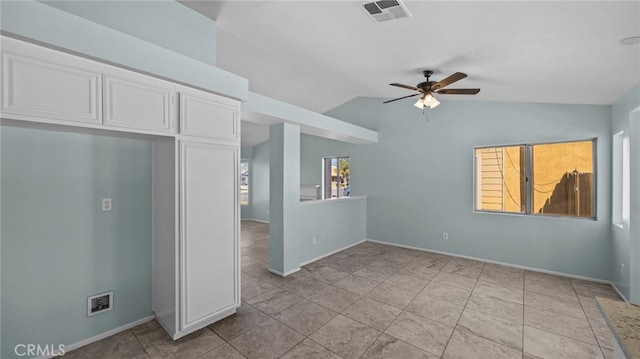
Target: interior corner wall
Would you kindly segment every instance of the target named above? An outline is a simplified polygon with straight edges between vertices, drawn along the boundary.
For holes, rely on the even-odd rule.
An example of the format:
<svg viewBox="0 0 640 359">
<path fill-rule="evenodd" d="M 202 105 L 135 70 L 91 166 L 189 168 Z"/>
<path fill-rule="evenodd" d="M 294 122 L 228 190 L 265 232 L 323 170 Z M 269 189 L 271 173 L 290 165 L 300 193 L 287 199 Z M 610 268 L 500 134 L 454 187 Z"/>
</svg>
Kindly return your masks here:
<svg viewBox="0 0 640 359">
<path fill-rule="evenodd" d="M 146 140 L 61 132 L 3 125 L 0 137 L 1 161 L 1 237 L 2 347 L 1 358 L 13 358 L 24 352 L 13 352 L 16 344 L 55 345 L 70 345 L 152 315 L 152 250 L 151 237 L 152 143 Z M 87 317 L 87 297 L 112 290 L 115 304 L 112 311 Z M 113 210 L 106 212 L 101 210 L 102 198 L 111 198 Z"/>
<path fill-rule="evenodd" d="M 616 226 L 611 226 L 612 256 L 612 281 L 618 289 L 627 299 L 631 300 L 632 275 L 636 278 L 638 292 L 637 296 L 640 296 L 640 253 L 632 251 L 634 241 L 637 247 L 640 240 L 640 236 L 631 236 L 630 227 L 635 226 L 640 226 L 640 210 L 636 210 L 630 217 L 630 223 L 628 223 L 621 228 Z M 637 110 L 640 106 L 640 82 L 624 96 L 615 103 L 611 108 L 612 135 L 624 130 L 624 135 L 630 139 L 630 146 L 639 146 L 638 142 L 640 138 L 630 136 L 632 116 L 632 111 Z M 640 173 L 638 161 L 633 159 L 636 152 L 631 152 L 630 173 Z M 630 183 L 633 187 L 635 183 L 636 190 L 640 190 L 637 186 L 640 182 L 640 178 L 631 178 Z M 621 273 L 620 268 L 622 262 L 627 270 L 625 273 Z M 636 303 L 640 302 L 640 298 L 636 298 Z M 640 201 L 640 198 L 635 198 L 635 202 Z M 632 256 L 636 260 L 632 262 Z"/>
<path fill-rule="evenodd" d="M 572 275 L 610 281 L 611 273 L 611 198 L 610 183 L 611 161 L 611 106 L 476 102 L 470 101 L 445 101 L 435 110 L 418 111 L 407 100 L 384 105 L 380 98 L 356 98 L 328 112 L 329 116 L 378 131 L 379 143 L 352 147 L 346 155 L 351 155 L 353 193 L 367 196 L 367 237 L 371 239 Z M 474 146 L 500 145 L 576 140 L 597 138 L 597 164 L 596 175 L 597 220 L 477 213 L 473 209 L 473 184 Z M 317 139 L 316 148 L 324 141 L 326 152 L 335 152 L 332 141 Z M 301 150 L 302 154 L 309 153 L 306 139 Z M 449 241 L 441 240 L 443 231 L 449 233 Z M 306 178 L 304 165 L 301 178 Z"/>
</svg>

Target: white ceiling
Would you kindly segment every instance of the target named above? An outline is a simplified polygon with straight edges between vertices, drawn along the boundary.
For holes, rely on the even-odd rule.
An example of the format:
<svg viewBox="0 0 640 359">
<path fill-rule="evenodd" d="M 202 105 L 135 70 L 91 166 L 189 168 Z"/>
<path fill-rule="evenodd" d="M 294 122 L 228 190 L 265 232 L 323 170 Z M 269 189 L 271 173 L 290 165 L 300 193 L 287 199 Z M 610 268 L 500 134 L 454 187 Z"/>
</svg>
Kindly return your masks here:
<svg viewBox="0 0 640 359">
<path fill-rule="evenodd" d="M 251 91 L 318 112 L 324 112 L 358 96 L 392 98 L 410 95 L 412 91 L 388 86 L 392 81 L 413 85 L 423 81 L 422 69 L 436 70 L 433 80 L 439 80 L 457 71 L 470 75 L 449 88 L 482 88 L 477 96 L 439 96 L 440 100 L 461 100 L 585 104 L 612 104 L 640 81 L 640 45 L 623 46 L 618 43 L 623 37 L 640 36 L 640 1 L 564 1 L 512 2 L 408 1 L 403 2 L 414 17 L 379 23 L 373 22 L 359 4 L 367 1 L 181 1 L 188 6 L 217 21 L 217 66 L 247 78 Z M 413 99 L 397 101 L 410 106 Z M 259 126 L 252 126 L 256 130 L 267 131 Z"/>
</svg>

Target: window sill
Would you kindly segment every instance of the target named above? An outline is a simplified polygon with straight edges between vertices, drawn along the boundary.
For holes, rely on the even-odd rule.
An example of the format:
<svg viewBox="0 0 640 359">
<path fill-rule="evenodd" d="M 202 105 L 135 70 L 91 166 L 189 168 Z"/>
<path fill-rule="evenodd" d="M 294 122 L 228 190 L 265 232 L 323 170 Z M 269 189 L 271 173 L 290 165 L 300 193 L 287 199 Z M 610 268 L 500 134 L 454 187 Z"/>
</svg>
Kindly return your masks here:
<svg viewBox="0 0 640 359">
<path fill-rule="evenodd" d="M 527 218 L 543 218 L 547 219 L 570 220 L 574 220 L 592 222 L 597 222 L 597 217 L 581 217 L 560 215 L 540 214 L 530 214 L 511 212 L 488 211 L 474 210 L 473 209 L 473 213 L 480 214 L 498 215 L 507 216 L 511 216 Z"/>
</svg>

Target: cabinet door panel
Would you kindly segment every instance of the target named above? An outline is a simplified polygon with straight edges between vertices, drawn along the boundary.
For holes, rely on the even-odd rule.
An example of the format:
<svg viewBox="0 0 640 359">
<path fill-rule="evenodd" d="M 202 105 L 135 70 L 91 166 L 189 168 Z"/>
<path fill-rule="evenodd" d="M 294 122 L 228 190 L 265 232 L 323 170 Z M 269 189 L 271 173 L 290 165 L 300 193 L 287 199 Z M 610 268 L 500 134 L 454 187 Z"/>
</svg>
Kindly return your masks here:
<svg viewBox="0 0 640 359">
<path fill-rule="evenodd" d="M 45 119 L 82 122 L 100 124 L 101 120 L 100 102 L 101 92 L 101 77 L 99 73 L 83 70 L 81 65 L 75 66 L 73 58 L 69 57 L 69 62 L 72 67 L 62 65 L 53 61 L 43 61 L 30 57 L 21 56 L 5 50 L 2 57 L 2 109 L 3 117 L 12 118 L 17 115 L 17 119 L 21 119 L 33 117 Z"/>
<path fill-rule="evenodd" d="M 171 87 L 158 80 L 129 73 L 126 79 L 108 76 L 105 77 L 105 125 L 163 132 L 172 132 L 172 108 L 171 104 L 173 91 Z"/>
<path fill-rule="evenodd" d="M 237 305 L 239 292 L 237 286 L 239 282 L 238 273 L 238 151 L 236 147 L 188 141 L 180 141 L 180 188 L 181 192 L 180 209 L 181 228 L 180 232 L 181 280 L 181 329 L 184 330 L 224 310 Z"/>
<path fill-rule="evenodd" d="M 239 121 L 238 117 L 239 109 L 238 101 L 203 92 L 190 91 L 186 90 L 180 93 L 180 134 L 234 141 L 239 141 Z"/>
</svg>

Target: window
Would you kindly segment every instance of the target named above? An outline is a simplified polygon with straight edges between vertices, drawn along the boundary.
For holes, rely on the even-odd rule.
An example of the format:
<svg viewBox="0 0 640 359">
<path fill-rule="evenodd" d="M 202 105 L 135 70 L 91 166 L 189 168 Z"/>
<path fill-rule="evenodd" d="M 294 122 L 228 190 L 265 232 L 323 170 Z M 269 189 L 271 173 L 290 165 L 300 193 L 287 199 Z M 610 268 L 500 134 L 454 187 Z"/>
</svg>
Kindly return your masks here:
<svg viewBox="0 0 640 359">
<path fill-rule="evenodd" d="M 624 223 L 628 221 L 629 217 L 629 184 L 629 138 L 624 136 L 624 132 L 620 132 L 613 135 L 613 139 L 612 174 L 613 172 L 612 199 L 613 203 L 612 208 L 612 218 L 613 224 L 619 227 L 623 227 Z"/>
<path fill-rule="evenodd" d="M 526 200 L 525 195 L 525 185 L 524 160 L 525 146 L 506 146 L 500 147 L 479 148 L 475 150 L 476 164 L 476 210 L 524 213 Z"/>
<path fill-rule="evenodd" d="M 595 165 L 594 160 L 595 140 L 527 145 L 502 146 L 475 148 L 475 210 L 480 211 L 595 218 L 595 185 L 593 176 Z"/>
<path fill-rule="evenodd" d="M 325 199 L 346 197 L 350 196 L 350 157 L 329 157 L 323 159 L 323 198 Z"/>
<path fill-rule="evenodd" d="M 240 165 L 240 205 L 249 205 L 249 162 L 241 162 Z"/>
</svg>

